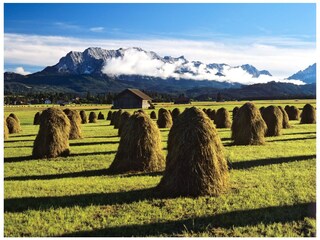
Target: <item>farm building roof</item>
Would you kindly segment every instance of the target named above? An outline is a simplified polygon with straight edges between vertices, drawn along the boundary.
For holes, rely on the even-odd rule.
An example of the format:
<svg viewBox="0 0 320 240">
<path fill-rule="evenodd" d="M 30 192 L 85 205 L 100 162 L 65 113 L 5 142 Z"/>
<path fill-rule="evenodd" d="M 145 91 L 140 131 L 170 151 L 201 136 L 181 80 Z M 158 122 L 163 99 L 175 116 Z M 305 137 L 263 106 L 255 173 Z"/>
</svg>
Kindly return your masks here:
<svg viewBox="0 0 320 240">
<path fill-rule="evenodd" d="M 128 91 L 132 93 L 138 97 L 144 100 L 152 100 L 152 98 L 144 93 L 138 89 L 135 89 L 129 88 L 127 89 L 126 89 L 117 95 L 116 98 L 120 97 L 123 94 Z"/>
</svg>

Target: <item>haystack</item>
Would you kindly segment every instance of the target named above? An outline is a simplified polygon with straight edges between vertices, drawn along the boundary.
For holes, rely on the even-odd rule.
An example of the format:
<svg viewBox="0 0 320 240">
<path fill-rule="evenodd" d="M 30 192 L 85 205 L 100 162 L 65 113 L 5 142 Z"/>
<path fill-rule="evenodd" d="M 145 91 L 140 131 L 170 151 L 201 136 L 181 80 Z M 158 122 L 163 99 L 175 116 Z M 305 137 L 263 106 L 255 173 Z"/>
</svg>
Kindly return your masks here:
<svg viewBox="0 0 320 240">
<path fill-rule="evenodd" d="M 65 109 L 62 111 L 66 114 L 70 121 L 70 126 L 69 139 L 80 139 L 82 138 L 81 127 L 81 121 L 82 121 L 79 113 L 77 110 Z"/>
<path fill-rule="evenodd" d="M 239 109 L 240 108 L 236 106 L 236 107 L 233 108 L 232 115 L 232 119 L 234 120 L 237 113 Z"/>
<path fill-rule="evenodd" d="M 153 119 L 157 119 L 156 114 L 155 110 L 154 112 L 153 110 L 150 114 L 150 118 Z"/>
<path fill-rule="evenodd" d="M 301 119 L 300 123 L 303 124 L 311 124 L 316 123 L 316 114 L 315 109 L 312 105 L 308 104 L 306 104 L 303 108 L 301 115 Z"/>
<path fill-rule="evenodd" d="M 287 129 L 290 128 L 289 118 L 287 112 L 280 106 L 278 106 L 278 107 L 282 113 L 283 120 L 282 125 L 283 129 Z"/>
<path fill-rule="evenodd" d="M 264 108 L 263 106 L 259 108 L 260 114 L 262 115 L 265 108 L 265 106 Z"/>
<path fill-rule="evenodd" d="M 107 119 L 105 120 L 111 120 L 112 112 L 113 111 L 109 111 L 107 115 Z"/>
<path fill-rule="evenodd" d="M 104 114 L 102 114 L 101 110 L 98 115 L 98 120 L 104 120 Z"/>
<path fill-rule="evenodd" d="M 289 118 L 290 106 L 289 105 L 286 105 L 284 109 L 288 115 Z M 290 119 L 290 118 L 289 119 Z"/>
<path fill-rule="evenodd" d="M 9 130 L 9 134 L 18 133 L 22 130 L 21 129 L 19 122 L 16 119 L 9 115 L 6 120 L 8 129 Z"/>
<path fill-rule="evenodd" d="M 40 114 L 42 113 L 38 112 L 37 112 L 34 117 L 33 125 L 39 125 L 40 123 Z"/>
<path fill-rule="evenodd" d="M 264 109 L 262 116 L 267 126 L 267 129 L 266 136 L 277 136 L 281 135 L 282 126 L 283 120 L 282 113 L 280 109 L 278 107 L 271 105 Z"/>
<path fill-rule="evenodd" d="M 95 112 L 90 112 L 89 117 L 89 123 L 96 123 L 97 121 L 97 117 Z"/>
<path fill-rule="evenodd" d="M 215 119 L 216 111 L 213 109 L 212 109 L 209 115 L 209 117 L 212 121 L 213 120 Z"/>
<path fill-rule="evenodd" d="M 115 119 L 115 117 L 117 113 L 115 110 L 114 112 L 112 112 L 110 121 L 110 125 L 114 125 Z"/>
<path fill-rule="evenodd" d="M 131 115 L 129 112 L 125 111 L 121 114 L 119 122 L 118 135 L 119 136 L 121 136 L 121 133 L 124 126 Z"/>
<path fill-rule="evenodd" d="M 18 117 L 13 113 L 12 113 L 8 116 L 14 118 L 18 123 L 20 126 L 20 121 Z"/>
<path fill-rule="evenodd" d="M 290 106 L 288 116 L 289 116 L 289 120 L 299 120 L 300 115 L 300 111 L 297 107 L 293 106 Z"/>
<path fill-rule="evenodd" d="M 164 169 L 165 161 L 162 151 L 161 137 L 160 132 L 155 123 L 147 114 L 139 113 L 134 113 L 127 121 L 122 131 L 119 146 L 114 160 L 109 169 L 111 173 L 121 173 L 135 171 L 141 171 L 145 172 L 160 171 Z"/>
<path fill-rule="evenodd" d="M 157 188 L 164 196 L 189 196 L 212 195 L 218 195 L 224 192 L 228 188 L 229 177 L 227 163 L 223 153 L 223 146 L 215 128 L 212 122 L 201 109 L 193 107 L 184 111 L 177 119 L 169 133 L 168 140 L 168 154 L 166 160 L 166 168 L 163 176 Z"/>
<path fill-rule="evenodd" d="M 231 126 L 231 122 L 230 118 L 229 113 L 225 108 L 221 108 L 216 112 L 214 121 L 216 125 L 217 128 L 230 128 Z"/>
<path fill-rule="evenodd" d="M 64 112 L 60 109 L 56 108 L 48 108 L 41 113 L 40 120 L 40 126 L 38 134 L 34 142 L 33 150 L 32 155 L 36 158 L 52 158 L 60 156 L 66 156 L 70 154 L 69 146 L 69 142 L 70 122 L 68 118 Z"/>
<path fill-rule="evenodd" d="M 232 134 L 231 138 L 233 139 L 235 145 L 260 145 L 264 144 L 265 140 L 265 135 L 267 128 L 267 126 L 262 117 L 259 110 L 253 103 L 247 102 L 237 111 L 237 117 L 233 121 L 231 129 L 232 130 Z"/>
<path fill-rule="evenodd" d="M 118 129 L 119 128 L 121 113 L 122 115 L 123 111 L 121 109 L 117 111 L 115 115 L 114 122 L 114 129 Z"/>
<path fill-rule="evenodd" d="M 9 131 L 6 120 L 5 115 L 4 118 L 4 139 L 8 139 L 9 137 Z"/>
<path fill-rule="evenodd" d="M 146 112 L 142 109 L 140 109 L 136 111 L 133 113 L 138 113 L 138 112 L 146 114 Z"/>
<path fill-rule="evenodd" d="M 175 120 L 181 113 L 180 114 L 180 109 L 178 108 L 174 108 L 172 112 L 172 120 L 175 121 Z"/>
<path fill-rule="evenodd" d="M 82 124 L 86 124 L 88 121 L 86 113 L 84 110 L 81 110 L 80 112 L 81 122 Z"/>
<path fill-rule="evenodd" d="M 171 115 L 168 110 L 164 109 L 161 111 L 160 112 L 161 108 L 159 111 L 158 117 L 157 124 L 159 128 L 171 128 L 171 127 L 173 123 Z"/>
</svg>

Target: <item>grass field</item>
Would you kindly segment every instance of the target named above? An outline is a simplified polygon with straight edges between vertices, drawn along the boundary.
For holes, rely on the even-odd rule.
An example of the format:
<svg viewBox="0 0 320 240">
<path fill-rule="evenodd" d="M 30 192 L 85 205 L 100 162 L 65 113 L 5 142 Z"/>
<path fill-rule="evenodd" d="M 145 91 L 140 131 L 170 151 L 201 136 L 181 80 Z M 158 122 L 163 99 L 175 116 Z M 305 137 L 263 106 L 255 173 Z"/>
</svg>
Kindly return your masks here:
<svg viewBox="0 0 320 240">
<path fill-rule="evenodd" d="M 284 236 L 288 237 L 303 236 L 315 236 L 316 230 L 315 210 L 316 196 L 316 124 L 300 125 L 298 121 L 290 121 L 292 128 L 283 130 L 282 136 L 266 138 L 266 144 L 262 146 L 233 146 L 230 139 L 231 133 L 230 129 L 217 129 L 225 147 L 225 156 L 233 163 L 230 171 L 231 185 L 227 193 L 218 197 L 207 196 L 195 198 L 162 198 L 152 189 L 159 183 L 162 173 L 133 173 L 114 175 L 107 175 L 106 170 L 113 160 L 119 143 L 116 130 L 105 120 L 99 120 L 97 124 L 82 124 L 83 139 L 70 141 L 71 156 L 64 158 L 34 160 L 31 156 L 33 142 L 40 126 L 32 126 L 34 114 L 45 107 L 4 107 L 6 117 L 13 111 L 20 119 L 23 131 L 18 134 L 12 134 L 4 143 L 4 233 L 6 237 L 37 236 L 250 236 Z M 288 104 L 302 108 L 306 102 L 315 106 L 315 100 L 284 101 L 255 101 L 257 106 L 279 105 L 284 106 Z M 231 112 L 234 106 L 241 106 L 243 102 L 214 103 L 204 102 L 193 104 L 199 107 L 217 109 L 223 105 Z M 93 110 L 97 113 L 101 111 L 106 115 L 111 106 L 76 106 L 77 109 Z M 166 153 L 166 143 L 169 129 L 161 129 L 164 155 Z M 157 104 L 157 109 L 164 107 L 171 109 L 177 106 L 169 104 Z M 181 111 L 187 106 L 179 105 Z"/>
</svg>

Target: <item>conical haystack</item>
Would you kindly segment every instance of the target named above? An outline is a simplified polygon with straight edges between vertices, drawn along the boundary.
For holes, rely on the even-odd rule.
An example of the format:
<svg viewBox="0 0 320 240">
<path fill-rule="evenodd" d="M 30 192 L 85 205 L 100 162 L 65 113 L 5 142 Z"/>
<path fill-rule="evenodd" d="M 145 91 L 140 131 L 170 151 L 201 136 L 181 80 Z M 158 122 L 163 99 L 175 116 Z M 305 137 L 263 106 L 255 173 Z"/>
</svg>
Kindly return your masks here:
<svg viewBox="0 0 320 240">
<path fill-rule="evenodd" d="M 119 122 L 118 135 L 119 136 L 121 136 L 121 133 L 124 126 L 129 118 L 130 118 L 131 114 L 129 112 L 125 111 L 121 114 Z"/>
<path fill-rule="evenodd" d="M 48 108 L 41 113 L 40 120 L 40 126 L 38 134 L 34 142 L 32 155 L 36 158 L 52 158 L 60 156 L 66 156 L 70 154 L 69 146 L 69 142 L 70 122 L 68 118 L 64 112 L 60 109 L 56 108 Z"/>
<path fill-rule="evenodd" d="M 290 105 L 288 114 L 289 120 L 299 120 L 300 115 L 300 111 L 297 107 L 293 106 L 291 106 Z"/>
<path fill-rule="evenodd" d="M 157 119 L 156 112 L 154 111 L 153 110 L 150 114 L 150 118 L 153 119 Z"/>
<path fill-rule="evenodd" d="M 110 125 L 114 125 L 116 114 L 117 116 L 117 111 L 113 111 L 115 112 L 112 112 L 110 121 Z"/>
<path fill-rule="evenodd" d="M 19 122 L 14 118 L 9 115 L 6 120 L 8 129 L 9 130 L 9 134 L 18 133 L 22 130 L 21 129 Z"/>
<path fill-rule="evenodd" d="M 113 111 L 109 111 L 107 115 L 107 119 L 105 120 L 111 120 L 112 112 Z"/>
<path fill-rule="evenodd" d="M 312 105 L 308 104 L 306 104 L 303 108 L 301 115 L 301 119 L 300 123 L 303 124 L 312 124 L 316 123 L 316 113 L 315 109 Z"/>
<path fill-rule="evenodd" d="M 121 113 L 122 115 L 123 111 L 121 109 L 117 111 L 115 115 L 114 122 L 114 129 L 118 129 L 119 128 Z"/>
<path fill-rule="evenodd" d="M 82 110 L 80 111 L 81 123 L 84 124 L 88 123 L 88 121 L 86 113 L 84 110 Z"/>
<path fill-rule="evenodd" d="M 262 115 L 265 108 L 264 106 L 263 106 L 259 108 L 260 114 Z"/>
<path fill-rule="evenodd" d="M 38 112 L 37 112 L 34 117 L 33 125 L 39 125 L 40 123 L 40 114 L 42 113 Z"/>
<path fill-rule="evenodd" d="M 96 123 L 97 121 L 97 117 L 95 112 L 90 112 L 89 117 L 89 123 Z"/>
<path fill-rule="evenodd" d="M 264 144 L 265 140 L 265 135 L 267 128 L 267 126 L 262 117 L 258 108 L 257 109 L 253 103 L 248 102 L 238 109 L 237 113 L 237 117 L 233 121 L 231 129 L 232 130 L 232 134 L 231 138 L 233 139 L 235 145 L 260 145 Z"/>
<path fill-rule="evenodd" d="M 98 120 L 104 120 L 104 114 L 102 114 L 101 110 L 98 115 Z"/>
<path fill-rule="evenodd" d="M 217 128 L 230 128 L 231 126 L 231 122 L 230 118 L 229 113 L 225 108 L 221 108 L 216 112 L 214 121 L 216 125 Z"/>
<path fill-rule="evenodd" d="M 163 176 L 157 188 L 164 196 L 189 196 L 212 195 L 218 195 L 224 192 L 228 186 L 229 177 L 227 163 L 223 153 L 223 146 L 215 128 L 212 122 L 201 109 L 193 107 L 186 110 L 179 116 L 169 132 L 168 143 L 168 154 L 166 160 L 166 168 Z"/>
<path fill-rule="evenodd" d="M 234 120 L 237 113 L 239 109 L 240 108 L 236 106 L 236 107 L 233 108 L 232 115 L 232 119 Z"/>
<path fill-rule="evenodd" d="M 171 128 L 171 127 L 173 123 L 171 115 L 168 110 L 165 109 L 161 110 L 160 108 L 158 116 L 157 124 L 159 128 Z"/>
<path fill-rule="evenodd" d="M 13 113 L 10 113 L 9 117 L 11 117 L 15 119 L 19 125 L 20 127 L 20 121 L 18 117 Z"/>
<path fill-rule="evenodd" d="M 212 121 L 213 120 L 215 119 L 216 111 L 213 109 L 212 109 L 209 115 L 209 117 Z"/>
<path fill-rule="evenodd" d="M 164 169 L 165 161 L 162 151 L 161 134 L 154 121 L 152 121 L 148 115 L 141 113 L 134 113 L 127 121 L 122 131 L 119 146 L 114 160 L 109 169 L 111 173 L 121 173 L 133 171 L 141 171 L 145 172 L 160 171 Z"/>
<path fill-rule="evenodd" d="M 181 113 L 179 108 L 174 108 L 172 112 L 172 120 L 175 121 L 175 120 Z"/>
<path fill-rule="evenodd" d="M 66 114 L 70 121 L 70 126 L 69 139 L 78 139 L 82 138 L 81 127 L 81 118 L 79 113 L 77 110 L 65 109 L 62 111 Z"/>
<path fill-rule="evenodd" d="M 280 106 L 278 106 L 278 107 L 282 113 L 283 120 L 282 125 L 283 129 L 287 129 L 290 128 L 289 118 L 287 112 Z"/>
<path fill-rule="evenodd" d="M 277 136 L 281 135 L 282 126 L 283 120 L 282 113 L 280 109 L 278 107 L 271 105 L 264 109 L 262 116 L 267 126 L 267 129 L 266 136 Z"/>
</svg>

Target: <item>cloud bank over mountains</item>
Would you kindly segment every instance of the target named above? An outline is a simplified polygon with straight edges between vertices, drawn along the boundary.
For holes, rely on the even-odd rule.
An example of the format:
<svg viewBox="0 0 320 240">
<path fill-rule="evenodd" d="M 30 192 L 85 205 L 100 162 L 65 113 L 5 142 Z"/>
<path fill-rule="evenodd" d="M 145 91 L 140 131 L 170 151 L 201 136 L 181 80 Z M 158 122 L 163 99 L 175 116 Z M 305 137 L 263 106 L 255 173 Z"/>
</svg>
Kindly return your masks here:
<svg viewBox="0 0 320 240">
<path fill-rule="evenodd" d="M 138 46 L 147 50 L 152 50 L 163 56 L 169 55 L 174 56 L 184 55 L 190 61 L 200 61 L 204 63 L 210 63 L 215 62 L 222 63 L 226 63 L 232 66 L 239 66 L 245 63 L 249 63 L 259 69 L 266 69 L 270 71 L 274 77 L 279 79 L 287 77 L 291 75 L 299 70 L 304 69 L 316 61 L 316 56 L 315 43 L 306 41 L 300 39 L 285 37 L 280 38 L 272 37 L 261 38 L 226 39 L 207 40 L 199 41 L 193 40 L 156 38 L 136 39 L 103 39 L 81 38 L 54 36 L 30 35 L 24 34 L 4 33 L 4 63 L 24 67 L 28 71 L 25 65 L 43 67 L 54 64 L 71 50 L 82 51 L 88 47 L 97 46 L 107 49 L 125 48 Z M 121 62 L 125 67 L 126 71 L 130 71 L 145 70 L 144 64 L 151 64 L 149 74 L 164 76 L 173 74 L 173 65 L 163 65 L 159 66 L 160 63 L 156 61 L 146 63 L 146 56 L 141 55 L 139 59 L 135 56 L 124 58 Z M 232 79 L 240 74 L 234 69 L 228 73 Z M 120 59 L 118 59 L 105 71 L 111 71 L 119 63 Z M 203 76 L 208 73 L 200 71 L 198 76 Z M 268 81 L 261 77 L 260 81 Z"/>
</svg>

